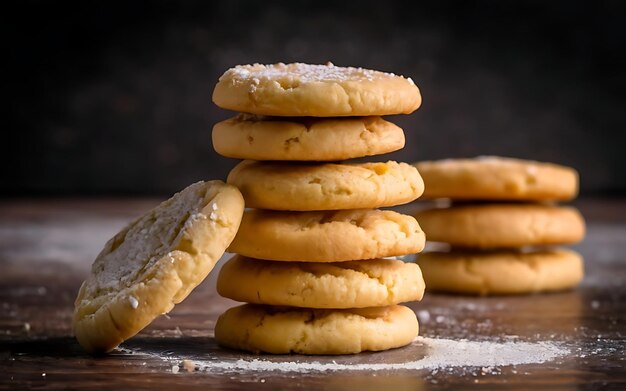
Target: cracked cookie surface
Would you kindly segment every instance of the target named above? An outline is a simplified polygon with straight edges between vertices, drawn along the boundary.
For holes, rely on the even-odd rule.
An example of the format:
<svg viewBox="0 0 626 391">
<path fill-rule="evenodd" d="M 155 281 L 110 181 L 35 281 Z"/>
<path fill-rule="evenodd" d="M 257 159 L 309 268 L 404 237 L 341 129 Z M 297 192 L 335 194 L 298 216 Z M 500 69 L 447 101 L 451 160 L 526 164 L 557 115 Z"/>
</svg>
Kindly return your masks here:
<svg viewBox="0 0 626 391">
<path fill-rule="evenodd" d="M 411 343 L 418 334 L 419 326 L 414 312 L 409 308 L 397 305 L 382 307 L 336 310 L 328 310 L 265 306 L 252 304 L 246 304 L 228 310 L 218 318 L 215 328 L 215 339 L 221 346 L 258 353 L 262 352 L 278 354 L 292 353 L 317 355 L 352 354 L 364 351 L 377 351 L 400 347 Z"/>
<path fill-rule="evenodd" d="M 424 283 L 420 269 L 416 264 L 390 259 L 379 259 L 348 262 L 325 263 L 281 262 L 253 259 L 237 255 L 222 266 L 217 282 L 217 290 L 220 295 L 238 301 L 259 304 L 325 309 L 358 308 L 384 306 L 423 299 Z"/>
<path fill-rule="evenodd" d="M 314 118 L 310 117 L 294 118 L 263 117 L 245 114 L 240 115 L 218 123 L 214 127 L 212 133 L 213 146 L 218 153 L 226 157 L 258 160 L 306 161 L 337 161 L 392 152 L 404 147 L 405 141 L 403 129 L 379 117 L 335 118 Z"/>
<path fill-rule="evenodd" d="M 89 352 L 107 352 L 139 332 L 158 316 L 168 312 L 188 295 L 208 274 L 236 234 L 244 208 L 243 198 L 237 189 L 220 181 L 194 183 L 134 221 L 109 240 L 92 265 L 91 273 L 81 287 L 75 302 L 73 325 L 75 335 L 81 345 Z"/>
<path fill-rule="evenodd" d="M 275 210 L 310 211 L 388 207 L 410 202 L 418 198 L 424 190 L 424 184 L 416 168 L 408 164 L 391 161 L 382 163 L 334 164 L 330 163 L 320 164 L 303 164 L 272 162 L 261 162 L 246 160 L 237 165 L 228 175 L 228 183 L 238 186 L 246 201 L 246 207 Z"/>
<path fill-rule="evenodd" d="M 321 65 L 314 65 L 299 63 L 284 64 L 280 63 L 269 65 L 240 65 L 226 71 L 220 78 L 213 92 L 213 103 L 222 108 L 242 112 L 262 115 L 287 116 L 339 117 L 344 116 L 374 116 L 400 114 L 409 114 L 417 109 L 421 103 L 421 96 L 418 88 L 411 79 L 389 73 L 359 68 L 334 66 L 333 64 Z"/>
<path fill-rule="evenodd" d="M 229 251 L 253 258 L 281 261 L 330 262 L 370 259 L 411 254 L 422 251 L 425 241 L 425 236 L 414 217 L 392 211 L 362 209 L 318 212 L 286 212 L 255 209 L 245 212 L 237 235 L 229 247 Z"/>
<path fill-rule="evenodd" d="M 417 261 L 423 273 L 427 290 L 432 291 L 485 295 L 520 294 L 548 291 L 557 291 L 571 288 L 577 285 L 583 278 L 584 270 L 582 257 L 574 251 L 562 249 L 528 252 L 503 251 L 485 252 L 454 251 L 448 252 L 431 252 L 420 254 Z"/>
</svg>

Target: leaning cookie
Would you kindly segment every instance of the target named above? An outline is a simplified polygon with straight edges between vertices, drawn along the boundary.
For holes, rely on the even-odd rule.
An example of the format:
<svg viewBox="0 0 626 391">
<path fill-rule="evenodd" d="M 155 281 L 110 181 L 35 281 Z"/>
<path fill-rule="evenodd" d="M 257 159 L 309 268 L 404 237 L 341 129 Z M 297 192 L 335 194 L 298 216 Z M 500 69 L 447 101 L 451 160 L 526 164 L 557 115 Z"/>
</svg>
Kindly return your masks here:
<svg viewBox="0 0 626 391">
<path fill-rule="evenodd" d="M 454 206 L 447 208 L 438 208 L 417 212 L 416 217 L 422 227 L 427 234 L 430 241 L 443 242 L 456 246 L 471 248 L 501 248 L 575 243 L 583 239 L 585 234 L 585 223 L 581 214 L 575 208 L 536 204 L 481 204 Z"/>
<path fill-rule="evenodd" d="M 263 352 L 277 354 L 296 353 L 314 355 L 327 355 L 352 354 L 367 351 L 380 351 L 404 346 L 412 342 L 418 334 L 419 326 L 414 312 L 407 307 L 396 305 L 387 307 L 335 310 L 319 310 L 246 304 L 228 310 L 218 318 L 215 328 L 215 338 L 219 345 L 229 348 L 249 351 L 255 353 Z"/>
<path fill-rule="evenodd" d="M 556 200 L 561 201 L 573 199 L 578 194 L 578 175 L 575 169 L 550 163 L 491 156 L 468 159 L 449 159 L 434 161 L 427 161 L 416 163 L 426 185 L 424 198 L 448 198 L 460 200 L 499 200 L 522 201 L 547 201 Z"/>
<path fill-rule="evenodd" d="M 236 111 L 261 115 L 282 116 L 338 117 L 343 116 L 376 116 L 398 114 L 409 114 L 417 109 L 421 103 L 421 96 L 419 90 L 412 80 L 393 74 L 360 68 L 334 66 L 333 64 L 321 65 L 312 65 L 300 63 L 285 64 L 280 63 L 271 65 L 240 65 L 230 69 L 221 76 L 213 92 L 213 101 L 219 107 Z"/>
<path fill-rule="evenodd" d="M 236 234 L 244 208 L 243 198 L 237 189 L 220 181 L 194 183 L 131 223 L 109 241 L 94 262 L 89 277 L 82 285 L 76 299 L 73 326 L 75 335 L 81 345 L 89 352 L 108 352 L 125 340 L 135 335 L 160 315 L 168 312 L 188 295 L 208 274 Z"/>
<path fill-rule="evenodd" d="M 422 299 L 424 288 L 424 284 L 420 268 L 414 263 L 408 263 L 391 259 L 378 259 L 362 261 L 327 263 L 293 262 L 281 262 L 253 259 L 235 255 L 221 268 L 217 283 L 217 290 L 220 295 L 240 302 L 321 309 L 360 308 L 384 306 Z"/>
<path fill-rule="evenodd" d="M 238 233 L 229 247 L 229 251 L 253 258 L 281 261 L 325 262 L 337 262 L 397 256 L 420 252 L 424 248 L 425 236 L 414 217 L 386 210 L 357 209 L 351 210 L 316 212 L 287 212 L 263 210 L 249 210 L 245 212 Z"/>
<path fill-rule="evenodd" d="M 286 164 L 278 162 L 261 162 L 246 160 L 237 165 L 228 176 L 228 183 L 238 187 L 246 199 L 246 207 L 275 210 L 310 211 L 387 207 L 403 204 L 417 199 L 424 190 L 424 184 L 416 168 L 408 164 L 391 161 L 384 163 L 326 164 Z"/>
<path fill-rule="evenodd" d="M 405 141 L 403 130 L 392 123 L 379 117 L 331 118 L 293 117 L 289 118 L 263 117 L 245 114 L 240 115 L 218 123 L 214 126 L 212 134 L 213 145 L 217 153 L 227 157 L 243 159 L 287 161 L 336 161 L 383 154 L 395 151 L 404 147 Z"/>
<path fill-rule="evenodd" d="M 423 273 L 427 290 L 444 292 L 485 295 L 503 295 L 565 290 L 575 287 L 582 280 L 584 273 L 582 257 L 577 252 L 561 249 L 523 253 L 512 251 L 478 252 L 461 251 L 441 252 L 431 252 L 420 254 L 417 261 Z"/>
</svg>

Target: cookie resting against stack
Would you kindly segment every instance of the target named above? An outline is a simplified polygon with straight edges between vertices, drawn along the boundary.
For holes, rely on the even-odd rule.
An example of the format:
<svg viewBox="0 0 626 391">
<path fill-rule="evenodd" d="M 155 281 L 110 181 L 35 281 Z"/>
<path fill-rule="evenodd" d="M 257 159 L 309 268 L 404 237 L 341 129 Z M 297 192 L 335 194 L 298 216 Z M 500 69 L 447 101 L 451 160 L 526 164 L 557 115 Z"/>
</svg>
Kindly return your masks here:
<svg viewBox="0 0 626 391">
<path fill-rule="evenodd" d="M 81 287 L 75 302 L 73 328 L 76 338 L 86 351 L 94 353 L 111 351 L 123 341 L 135 335 L 159 316 L 168 312 L 185 298 L 210 272 L 236 234 L 244 211 L 244 201 L 239 190 L 218 180 L 193 184 L 138 218 L 109 240 L 92 265 L 90 274 Z"/>
<path fill-rule="evenodd" d="M 213 130 L 213 145 L 217 152 L 228 157 L 244 159 L 228 176 L 228 182 L 241 190 L 247 206 L 238 232 L 228 250 L 237 254 L 224 265 L 218 278 L 217 289 L 222 296 L 248 303 L 228 310 L 218 320 L 215 329 L 216 341 L 222 346 L 254 352 L 320 354 L 342 354 L 391 349 L 409 344 L 418 335 L 418 324 L 414 312 L 398 303 L 422 299 L 425 284 L 417 264 L 382 258 L 417 253 L 423 249 L 425 237 L 414 217 L 378 208 L 411 202 L 423 194 L 423 182 L 416 168 L 404 163 L 393 162 L 337 164 L 332 162 L 396 151 L 404 146 L 403 130 L 379 116 L 391 114 L 409 114 L 421 104 L 419 90 L 410 79 L 375 71 L 326 65 L 288 64 L 236 66 L 225 72 L 215 87 L 212 100 L 221 108 L 242 112 L 233 118 L 216 124 Z"/>
<path fill-rule="evenodd" d="M 575 243 L 583 239 L 585 232 L 585 221 L 575 208 L 553 205 L 557 201 L 566 201 L 574 198 L 578 191 L 578 175 L 574 169 L 553 164 L 498 157 L 479 157 L 472 159 L 452 159 L 416 163 L 427 186 L 423 197 L 431 199 L 446 198 L 452 201 L 452 206 L 421 211 L 416 214 L 430 241 L 448 243 L 452 249 L 447 252 L 427 252 L 419 255 L 417 262 L 422 269 L 428 290 L 484 295 L 515 294 L 563 290 L 576 286 L 583 279 L 583 260 L 577 252 L 552 246 Z"/>
</svg>

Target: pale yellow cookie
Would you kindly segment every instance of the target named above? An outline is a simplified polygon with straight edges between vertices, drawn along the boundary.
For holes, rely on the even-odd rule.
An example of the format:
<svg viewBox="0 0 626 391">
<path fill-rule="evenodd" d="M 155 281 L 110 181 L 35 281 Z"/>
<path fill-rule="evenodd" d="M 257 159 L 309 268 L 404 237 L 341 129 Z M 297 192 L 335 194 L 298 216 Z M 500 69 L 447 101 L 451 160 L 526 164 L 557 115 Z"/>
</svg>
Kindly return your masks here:
<svg viewBox="0 0 626 391">
<path fill-rule="evenodd" d="M 285 64 L 280 63 L 271 65 L 240 65 L 226 71 L 220 78 L 213 92 L 213 102 L 221 108 L 253 114 L 277 116 L 302 116 L 325 117 L 356 116 L 374 116 L 398 114 L 408 114 L 416 110 L 421 104 L 421 96 L 419 90 L 412 80 L 393 74 L 359 68 L 342 67 L 331 65 L 312 65 L 299 63 Z"/>
<path fill-rule="evenodd" d="M 511 251 L 485 252 L 466 252 L 454 251 L 446 253 L 440 252 L 431 252 L 419 254 L 417 261 L 423 272 L 427 290 L 432 291 L 487 295 L 518 294 L 569 289 L 580 283 L 584 274 L 583 261 L 580 255 L 573 251 L 560 249 L 524 253 Z"/>
<path fill-rule="evenodd" d="M 424 190 L 424 184 L 416 168 L 408 164 L 391 161 L 384 163 L 333 164 L 301 164 L 274 162 L 261 162 L 246 160 L 235 167 L 228 176 L 228 183 L 238 187 L 243 194 L 247 207 L 276 210 L 311 211 L 386 207 L 408 203 L 418 198 Z"/>
<path fill-rule="evenodd" d="M 412 342 L 418 334 L 419 328 L 415 314 L 411 309 L 398 305 L 383 307 L 336 310 L 318 310 L 245 304 L 228 310 L 218 318 L 215 328 L 215 337 L 218 344 L 225 347 L 249 351 L 255 353 L 263 352 L 277 354 L 293 353 L 315 355 L 353 354 L 365 351 L 379 351 L 404 346 Z"/>
<path fill-rule="evenodd" d="M 243 198 L 237 189 L 220 181 L 194 183 L 131 223 L 106 243 L 104 248 L 94 261 L 89 277 L 82 285 L 76 299 L 73 326 L 74 332 L 80 344 L 89 352 L 108 352 L 125 340 L 135 335 L 160 315 L 168 312 L 188 295 L 208 274 L 236 234 L 244 208 Z"/>
<path fill-rule="evenodd" d="M 244 214 L 239 231 L 230 246 L 229 251 L 253 258 L 283 261 L 332 262 L 379 258 L 417 253 L 423 249 L 425 240 L 424 234 L 414 217 L 388 211 L 359 209 L 351 210 L 316 212 L 287 212 L 260 210 L 248 210 Z"/>
<path fill-rule="evenodd" d="M 463 200 L 526 200 L 530 201 L 565 200 L 573 199 L 578 194 L 578 175 L 575 169 L 554 164 L 500 157 L 487 156 L 470 159 L 450 159 L 435 161 L 427 161 L 415 163 L 427 186 L 423 197 L 430 198 L 449 198 Z"/>
<path fill-rule="evenodd" d="M 580 213 L 574 208 L 535 204 L 476 204 L 426 210 L 417 213 L 416 217 L 427 236 L 429 241 L 444 242 L 456 246 L 472 248 L 498 248 L 575 243 L 583 239 L 585 234 L 585 222 Z"/>
<path fill-rule="evenodd" d="M 358 308 L 384 306 L 423 299 L 424 284 L 420 269 L 415 263 L 406 263 L 399 260 L 385 259 L 330 263 L 281 262 L 253 259 L 236 255 L 221 268 L 217 283 L 217 290 L 220 295 L 238 301 L 259 304 L 325 309 Z"/>
<path fill-rule="evenodd" d="M 243 114 L 218 123 L 214 126 L 212 134 L 213 145 L 217 153 L 227 157 L 243 159 L 293 161 L 336 161 L 388 153 L 403 148 L 405 143 L 404 133 L 401 128 L 379 117 L 333 118 L 329 119 L 305 117 L 295 117 L 282 119 L 274 117 L 264 117 Z"/>
</svg>

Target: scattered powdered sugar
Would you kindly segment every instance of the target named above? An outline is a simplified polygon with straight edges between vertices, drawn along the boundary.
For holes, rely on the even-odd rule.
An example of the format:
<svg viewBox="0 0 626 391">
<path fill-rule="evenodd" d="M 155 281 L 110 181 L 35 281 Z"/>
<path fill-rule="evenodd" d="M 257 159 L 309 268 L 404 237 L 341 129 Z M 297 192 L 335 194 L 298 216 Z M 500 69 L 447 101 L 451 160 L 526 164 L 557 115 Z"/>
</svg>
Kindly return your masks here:
<svg viewBox="0 0 626 391">
<path fill-rule="evenodd" d="M 218 220 L 219 216 L 216 212 L 218 208 L 217 204 L 213 203 L 211 206 L 212 212 L 208 216 L 201 212 L 192 213 L 183 226 L 186 230 L 190 229 L 192 225 L 196 222 L 200 220 L 207 220 L 214 221 Z"/>
<path fill-rule="evenodd" d="M 465 367 L 480 368 L 481 373 L 492 374 L 500 373 L 500 367 L 517 365 L 541 363 L 553 360 L 568 353 L 568 350 L 552 342 L 498 342 L 438 339 L 419 337 L 412 344 L 421 345 L 426 348 L 426 355 L 417 359 L 393 363 L 354 363 L 338 362 L 334 360 L 325 362 L 314 360 L 285 362 L 268 359 L 208 360 L 194 360 L 169 358 L 169 362 L 177 362 L 189 371 L 196 370 L 210 372 L 238 372 L 242 371 L 257 372 L 297 372 L 301 373 L 320 372 L 353 371 L 417 370 L 436 370 L 444 368 Z"/>
<path fill-rule="evenodd" d="M 251 83 L 249 89 L 249 93 L 253 94 L 254 93 L 256 92 L 257 87 L 260 83 L 260 81 L 258 78 L 254 77 L 253 79 L 252 77 Z"/>
<path fill-rule="evenodd" d="M 286 64 L 282 63 L 267 65 L 260 64 L 248 65 L 239 65 L 226 71 L 220 80 L 227 79 L 231 79 L 250 80 L 250 87 L 252 93 L 261 80 L 273 80 L 284 77 L 297 79 L 301 82 L 309 82 L 330 81 L 332 82 L 354 80 L 367 80 L 371 81 L 377 79 L 398 77 L 395 74 L 361 68 L 349 67 L 340 67 L 330 63 L 324 65 L 297 63 Z M 407 79 L 409 84 L 414 85 L 414 83 L 411 79 Z"/>
<path fill-rule="evenodd" d="M 198 212 L 190 215 L 190 216 L 187 220 L 184 225 L 185 230 L 186 230 L 190 229 L 195 222 L 200 220 L 204 220 L 208 219 L 208 215 L 207 217 L 204 213 Z"/>
</svg>

